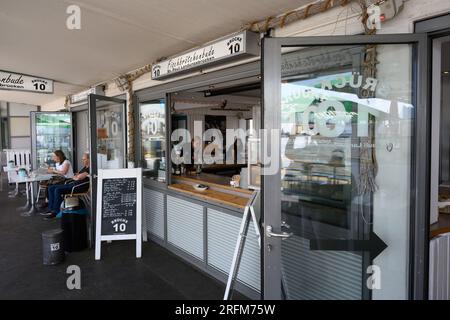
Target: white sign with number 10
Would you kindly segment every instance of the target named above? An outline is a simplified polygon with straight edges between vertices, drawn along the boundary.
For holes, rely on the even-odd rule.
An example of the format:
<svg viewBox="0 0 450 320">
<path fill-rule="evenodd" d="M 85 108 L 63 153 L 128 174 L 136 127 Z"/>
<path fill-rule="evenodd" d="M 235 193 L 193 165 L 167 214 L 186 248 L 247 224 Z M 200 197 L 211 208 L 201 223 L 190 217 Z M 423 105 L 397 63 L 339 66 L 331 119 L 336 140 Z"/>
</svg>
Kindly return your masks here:
<svg viewBox="0 0 450 320">
<path fill-rule="evenodd" d="M 49 94 L 53 93 L 53 80 L 31 76 L 10 72 L 4 71 L 0 71 L 0 89 L 5 90 L 10 90 L 25 91 L 39 93 L 45 93 Z"/>
</svg>

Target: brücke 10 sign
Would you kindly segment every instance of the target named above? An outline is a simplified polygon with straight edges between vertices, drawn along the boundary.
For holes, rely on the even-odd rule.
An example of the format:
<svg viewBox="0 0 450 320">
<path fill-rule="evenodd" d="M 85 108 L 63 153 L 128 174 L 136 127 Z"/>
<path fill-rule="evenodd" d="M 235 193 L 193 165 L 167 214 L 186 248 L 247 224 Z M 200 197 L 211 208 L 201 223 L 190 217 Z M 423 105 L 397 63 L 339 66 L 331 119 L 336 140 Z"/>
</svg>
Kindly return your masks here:
<svg viewBox="0 0 450 320">
<path fill-rule="evenodd" d="M 50 94 L 53 93 L 54 88 L 54 84 L 53 80 L 31 76 L 23 74 L 16 73 L 5 71 L 0 71 L 0 90 L 11 90 Z"/>
</svg>

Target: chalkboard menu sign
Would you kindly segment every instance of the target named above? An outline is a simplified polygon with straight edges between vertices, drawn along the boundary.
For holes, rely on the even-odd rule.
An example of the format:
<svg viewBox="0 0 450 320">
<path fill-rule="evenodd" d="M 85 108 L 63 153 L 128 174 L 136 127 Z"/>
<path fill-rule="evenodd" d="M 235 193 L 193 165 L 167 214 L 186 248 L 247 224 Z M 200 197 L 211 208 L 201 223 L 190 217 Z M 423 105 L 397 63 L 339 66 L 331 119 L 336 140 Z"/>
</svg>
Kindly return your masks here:
<svg viewBox="0 0 450 320">
<path fill-rule="evenodd" d="M 136 196 L 137 178 L 120 178 L 118 179 L 104 179 L 102 186 L 103 189 L 102 194 L 102 235 L 129 234 L 136 234 Z"/>
<path fill-rule="evenodd" d="M 135 168 L 133 169 L 120 169 L 98 170 L 97 196 L 96 211 L 96 238 L 95 257 L 97 261 L 101 256 L 101 241 L 129 240 L 136 240 L 136 257 L 141 257 L 142 217 L 142 168 Z"/>
</svg>

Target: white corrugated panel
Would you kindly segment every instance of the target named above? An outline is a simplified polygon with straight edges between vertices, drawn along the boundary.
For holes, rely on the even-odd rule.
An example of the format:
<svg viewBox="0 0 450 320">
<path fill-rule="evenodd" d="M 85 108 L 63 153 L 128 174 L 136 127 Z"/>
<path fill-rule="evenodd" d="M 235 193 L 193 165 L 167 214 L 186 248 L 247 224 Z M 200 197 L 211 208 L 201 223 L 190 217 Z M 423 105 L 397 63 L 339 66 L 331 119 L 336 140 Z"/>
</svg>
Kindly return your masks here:
<svg viewBox="0 0 450 320">
<path fill-rule="evenodd" d="M 213 267 L 227 274 L 228 275 L 231 264 L 240 226 L 242 219 L 238 217 L 215 210 L 208 209 L 207 226 L 208 224 L 208 264 Z M 254 229 L 254 224 L 250 223 L 238 273 L 238 280 L 257 291 L 260 292 L 260 251 L 257 238 Z"/>
<path fill-rule="evenodd" d="M 144 210 L 146 217 L 147 231 L 152 234 L 164 240 L 164 196 L 162 193 L 144 188 L 143 191 L 143 196 Z"/>
<path fill-rule="evenodd" d="M 286 241 L 282 241 L 282 277 L 287 299 L 294 300 L 339 300 L 344 299 L 348 300 L 361 299 L 362 269 L 362 256 L 349 252 L 327 251 L 311 251 L 309 248 L 309 240 L 294 235 Z"/>
<path fill-rule="evenodd" d="M 438 236 L 430 241 L 430 256 L 429 279 L 429 300 L 450 300 L 450 233 L 449 233 Z"/>
<path fill-rule="evenodd" d="M 194 256 L 203 261 L 203 252 L 204 248 L 203 241 L 203 207 L 199 205 L 183 200 L 171 196 L 167 196 L 167 238 L 169 243 Z"/>
</svg>

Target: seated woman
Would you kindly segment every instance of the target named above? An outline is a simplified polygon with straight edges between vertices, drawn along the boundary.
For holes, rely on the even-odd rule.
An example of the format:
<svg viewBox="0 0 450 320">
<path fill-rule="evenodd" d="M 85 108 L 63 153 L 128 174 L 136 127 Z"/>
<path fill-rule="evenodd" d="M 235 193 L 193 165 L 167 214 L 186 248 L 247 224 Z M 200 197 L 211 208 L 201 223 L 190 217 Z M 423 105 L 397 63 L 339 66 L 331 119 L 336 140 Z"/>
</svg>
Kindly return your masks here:
<svg viewBox="0 0 450 320">
<path fill-rule="evenodd" d="M 48 168 L 48 173 L 56 174 L 61 177 L 67 179 L 71 179 L 74 175 L 72 166 L 70 162 L 66 157 L 62 150 L 57 150 L 55 151 L 54 151 L 52 160 L 56 163 L 55 168 Z"/>
<path fill-rule="evenodd" d="M 49 206 L 49 211 L 41 215 L 47 216 L 45 219 L 52 219 L 56 217 L 60 210 L 61 203 L 63 202 L 63 195 L 68 194 L 72 192 L 72 188 L 83 183 L 84 185 L 76 189 L 76 193 L 84 192 L 89 189 L 89 183 L 85 184 L 84 183 L 89 182 L 89 171 L 90 163 L 89 154 L 85 153 L 82 158 L 83 167 L 77 174 L 73 176 L 72 182 L 62 185 L 51 185 L 48 189 L 49 201 L 48 208 Z"/>
<path fill-rule="evenodd" d="M 61 184 L 65 182 L 67 179 L 71 179 L 74 175 L 72 166 L 70 161 L 66 157 L 62 150 L 56 150 L 53 154 L 52 159 L 55 163 L 55 168 L 48 168 L 47 172 L 53 174 L 57 174 L 49 180 L 41 182 L 39 186 L 47 187 L 51 185 Z M 40 208 L 43 208 L 47 206 L 47 203 L 40 204 Z M 45 198 L 48 199 L 48 189 L 46 189 Z"/>
</svg>

